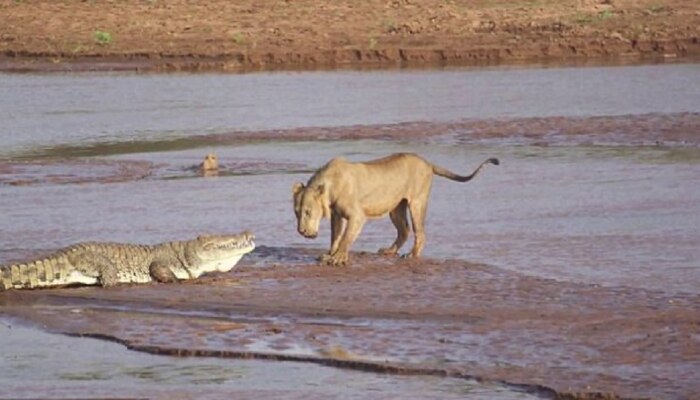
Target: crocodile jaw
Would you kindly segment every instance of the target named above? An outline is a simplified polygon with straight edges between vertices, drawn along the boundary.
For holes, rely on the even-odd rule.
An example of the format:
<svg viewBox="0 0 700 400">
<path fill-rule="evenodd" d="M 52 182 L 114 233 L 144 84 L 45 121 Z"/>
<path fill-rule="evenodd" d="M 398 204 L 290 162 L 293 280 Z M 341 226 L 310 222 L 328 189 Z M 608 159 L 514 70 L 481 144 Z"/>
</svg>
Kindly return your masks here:
<svg viewBox="0 0 700 400">
<path fill-rule="evenodd" d="M 225 272 L 229 271 L 238 263 L 245 253 L 241 253 L 227 258 L 217 260 L 205 261 L 200 268 L 204 271 L 214 271 Z"/>
<path fill-rule="evenodd" d="M 196 277 L 198 277 L 204 273 L 216 271 L 223 272 L 230 271 L 240 260 L 245 255 L 255 249 L 254 236 L 251 232 L 246 232 L 236 235 L 223 235 L 201 236 L 197 239 L 196 257 L 194 262 L 189 265 L 189 273 Z"/>
<path fill-rule="evenodd" d="M 218 258 L 207 260 L 200 260 L 196 267 L 190 267 L 190 272 L 195 278 L 200 276 L 205 273 L 214 271 L 225 272 L 230 271 L 240 260 L 244 255 L 250 252 L 256 247 L 253 243 L 250 246 L 239 250 L 235 253 L 231 253 L 225 256 Z"/>
</svg>

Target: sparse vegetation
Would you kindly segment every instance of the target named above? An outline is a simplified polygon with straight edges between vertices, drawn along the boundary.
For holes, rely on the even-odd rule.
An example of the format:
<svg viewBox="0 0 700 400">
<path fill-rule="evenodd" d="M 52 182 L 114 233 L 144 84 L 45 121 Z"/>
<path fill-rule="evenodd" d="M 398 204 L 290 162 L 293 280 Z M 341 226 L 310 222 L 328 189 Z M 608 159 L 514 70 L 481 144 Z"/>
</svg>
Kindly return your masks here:
<svg viewBox="0 0 700 400">
<path fill-rule="evenodd" d="M 588 14 L 580 13 L 582 12 L 577 12 L 574 18 L 574 22 L 581 24 L 586 24 L 592 22 L 593 20 L 592 16 Z"/>
<path fill-rule="evenodd" d="M 236 32 L 232 34 L 232 40 L 237 44 L 243 44 L 245 41 L 245 35 L 241 32 Z"/>
<path fill-rule="evenodd" d="M 372 37 L 369 40 L 369 48 L 374 50 L 378 42 L 376 38 Z"/>
<path fill-rule="evenodd" d="M 382 20 L 382 25 L 384 33 L 394 33 L 398 31 L 398 26 L 395 20 Z"/>
<path fill-rule="evenodd" d="M 111 43 L 112 43 L 112 35 L 108 32 L 99 30 L 95 30 L 93 33 L 93 37 L 96 43 L 100 45 L 107 45 Z"/>
<path fill-rule="evenodd" d="M 606 19 L 610 18 L 614 16 L 614 13 L 610 10 L 603 10 L 598 13 L 598 18 L 603 20 Z"/>
<path fill-rule="evenodd" d="M 654 5 L 648 8 L 648 12 L 653 14 L 661 12 L 665 10 L 665 6 L 656 4 L 658 5 Z"/>
<path fill-rule="evenodd" d="M 613 11 L 609 10 L 604 10 L 594 14 L 590 14 L 579 12 L 576 13 L 573 18 L 573 21 L 578 24 L 587 24 L 608 19 L 615 15 Z"/>
</svg>

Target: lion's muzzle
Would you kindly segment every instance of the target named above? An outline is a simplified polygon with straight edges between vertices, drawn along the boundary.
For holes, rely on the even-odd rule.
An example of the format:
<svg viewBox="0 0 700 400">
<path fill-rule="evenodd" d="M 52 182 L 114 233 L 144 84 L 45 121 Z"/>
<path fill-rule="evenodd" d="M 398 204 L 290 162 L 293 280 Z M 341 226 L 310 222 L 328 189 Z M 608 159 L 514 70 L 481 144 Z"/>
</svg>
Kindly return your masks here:
<svg viewBox="0 0 700 400">
<path fill-rule="evenodd" d="M 318 235 L 318 233 L 317 232 L 313 232 L 313 233 L 301 230 L 297 231 L 303 236 L 308 239 L 315 239 Z"/>
</svg>

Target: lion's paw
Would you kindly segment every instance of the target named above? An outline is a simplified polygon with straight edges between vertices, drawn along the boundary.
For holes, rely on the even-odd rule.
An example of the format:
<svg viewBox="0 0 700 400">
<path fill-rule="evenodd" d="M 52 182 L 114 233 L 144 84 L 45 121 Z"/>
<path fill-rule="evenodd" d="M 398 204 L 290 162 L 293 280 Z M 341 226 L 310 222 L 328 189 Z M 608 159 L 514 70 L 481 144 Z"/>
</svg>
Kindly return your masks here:
<svg viewBox="0 0 700 400">
<path fill-rule="evenodd" d="M 348 254 L 346 253 L 337 253 L 333 255 L 329 255 L 326 259 L 322 261 L 325 265 L 334 266 L 343 266 L 347 264 L 348 258 Z"/>
<path fill-rule="evenodd" d="M 393 247 L 385 248 L 381 248 L 378 250 L 378 254 L 384 256 L 394 256 L 398 253 L 398 249 L 397 249 L 392 246 Z"/>
</svg>

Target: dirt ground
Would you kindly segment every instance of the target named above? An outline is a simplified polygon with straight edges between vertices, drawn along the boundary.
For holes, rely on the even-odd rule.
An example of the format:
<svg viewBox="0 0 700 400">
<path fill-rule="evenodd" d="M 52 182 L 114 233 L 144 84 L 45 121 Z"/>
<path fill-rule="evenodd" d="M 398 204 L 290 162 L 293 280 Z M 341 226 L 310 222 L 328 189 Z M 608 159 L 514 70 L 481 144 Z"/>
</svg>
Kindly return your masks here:
<svg viewBox="0 0 700 400">
<path fill-rule="evenodd" d="M 0 70 L 218 70 L 243 71 L 247 70 L 458 65 L 534 62 L 579 62 L 607 60 L 637 62 L 645 60 L 700 56 L 700 2 L 687 0 L 470 0 L 397 0 L 333 1 L 290 0 L 275 2 L 212 0 L 204 2 L 143 0 L 112 1 L 1 0 L 0 5 Z"/>
<path fill-rule="evenodd" d="M 331 268 L 314 265 L 318 251 L 287 248 L 261 247 L 244 259 L 234 273 L 214 275 L 177 285 L 142 285 L 61 290 L 11 291 L 0 296 L 3 313 L 38 324 L 48 330 L 118 341 L 133 349 L 157 354 L 290 360 L 386 373 L 464 377 L 511 384 L 547 398 L 692 398 L 697 394 L 700 369 L 691 367 L 699 360 L 697 295 L 669 294 L 641 289 L 577 284 L 539 278 L 458 260 L 401 260 L 356 252 L 349 268 Z"/>
</svg>

